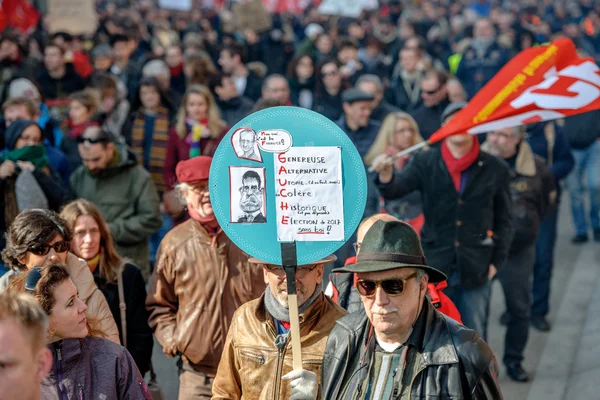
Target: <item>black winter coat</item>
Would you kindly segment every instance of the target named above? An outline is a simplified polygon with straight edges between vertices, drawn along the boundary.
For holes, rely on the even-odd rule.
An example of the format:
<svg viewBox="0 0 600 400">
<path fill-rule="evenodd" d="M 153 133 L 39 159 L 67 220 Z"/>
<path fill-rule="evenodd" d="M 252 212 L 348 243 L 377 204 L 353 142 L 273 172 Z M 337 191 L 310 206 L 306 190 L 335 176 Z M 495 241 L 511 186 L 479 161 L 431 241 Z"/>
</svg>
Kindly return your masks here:
<svg viewBox="0 0 600 400">
<path fill-rule="evenodd" d="M 507 165 L 501 160 L 482 151 L 469 170 L 469 176 L 462 194 L 457 192 L 444 162 L 439 148 L 433 148 L 429 150 L 417 153 L 400 173 L 395 173 L 392 182 L 383 185 L 376 177 L 376 183 L 384 199 L 395 199 L 417 190 L 421 192 L 425 222 L 421 232 L 421 243 L 429 265 L 450 275 L 455 265 L 460 269 L 461 281 L 464 288 L 476 288 L 487 282 L 489 265 L 492 264 L 498 269 L 502 268 L 506 261 L 513 234 L 510 191 L 509 186 L 510 177 Z M 488 232 L 493 232 L 493 237 L 488 236 Z"/>
<path fill-rule="evenodd" d="M 223 119 L 224 119 L 228 126 L 233 127 L 244 118 L 251 114 L 254 104 L 251 100 L 245 97 L 237 97 L 227 101 L 221 101 L 217 100 L 218 107 L 221 111 L 221 115 Z"/>
<path fill-rule="evenodd" d="M 127 340 L 127 348 L 134 360 L 142 376 L 149 371 L 153 345 L 153 334 L 148 324 L 148 320 L 149 314 L 146 309 L 145 304 L 146 295 L 145 282 L 139 269 L 135 266 L 131 264 L 126 264 L 123 273 L 123 283 L 126 308 Z M 119 336 L 122 344 L 123 342 L 123 334 L 119 304 L 118 286 L 117 282 L 107 282 L 107 280 L 99 275 L 99 268 L 96 268 L 93 274 L 96 285 L 104 295 L 106 299 L 119 331 Z"/>
</svg>

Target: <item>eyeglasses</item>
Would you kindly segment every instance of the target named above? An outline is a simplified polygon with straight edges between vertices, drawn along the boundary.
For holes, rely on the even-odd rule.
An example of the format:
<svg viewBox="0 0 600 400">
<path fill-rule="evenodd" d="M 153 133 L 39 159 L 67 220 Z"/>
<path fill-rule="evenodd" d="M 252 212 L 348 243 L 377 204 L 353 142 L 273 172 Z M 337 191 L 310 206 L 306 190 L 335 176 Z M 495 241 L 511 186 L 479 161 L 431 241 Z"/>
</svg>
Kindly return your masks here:
<svg viewBox="0 0 600 400">
<path fill-rule="evenodd" d="M 335 71 L 322 72 L 322 75 L 323 77 L 332 76 L 338 75 L 339 71 L 337 70 L 333 70 Z"/>
<path fill-rule="evenodd" d="M 203 185 L 205 186 L 193 186 L 190 190 L 200 195 L 209 194 L 209 186 L 207 185 Z"/>
<path fill-rule="evenodd" d="M 422 89 L 421 91 L 423 94 L 432 95 L 436 94 L 441 88 L 441 86 L 436 89 L 432 90 L 424 90 Z"/>
<path fill-rule="evenodd" d="M 90 144 L 105 143 L 111 142 L 109 141 L 111 140 L 105 137 L 89 138 L 81 136 L 77 137 L 77 143 L 81 144 L 86 142 Z"/>
<path fill-rule="evenodd" d="M 60 241 L 53 244 L 54 245 L 41 244 L 29 247 L 27 250 L 37 256 L 44 256 L 48 254 L 51 248 L 57 253 L 63 253 L 69 250 L 70 246 L 70 243 L 66 241 Z"/>
<path fill-rule="evenodd" d="M 301 279 L 307 277 L 318 265 L 296 267 L 296 276 Z M 278 266 L 266 266 L 267 270 L 272 273 L 281 278 L 285 276 L 285 268 Z"/>
<path fill-rule="evenodd" d="M 416 272 L 403 279 L 398 278 L 379 281 L 367 280 L 359 279 L 355 285 L 357 290 L 361 296 L 369 298 L 374 297 L 378 286 L 380 286 L 387 295 L 392 297 L 401 295 L 403 293 L 406 286 L 406 282 L 416 276 L 418 276 Z"/>
</svg>

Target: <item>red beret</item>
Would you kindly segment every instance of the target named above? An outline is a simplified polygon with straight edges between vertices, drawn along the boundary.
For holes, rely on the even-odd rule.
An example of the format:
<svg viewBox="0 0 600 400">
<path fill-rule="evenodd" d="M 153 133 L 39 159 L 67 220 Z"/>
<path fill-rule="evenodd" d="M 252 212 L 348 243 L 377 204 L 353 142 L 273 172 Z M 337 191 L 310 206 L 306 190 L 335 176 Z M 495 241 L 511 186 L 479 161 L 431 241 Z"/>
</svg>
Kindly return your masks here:
<svg viewBox="0 0 600 400">
<path fill-rule="evenodd" d="M 176 175 L 179 183 L 190 183 L 202 180 L 208 180 L 211 162 L 212 162 L 212 158 L 208 156 L 198 156 L 187 160 L 179 162 L 176 167 Z"/>
</svg>

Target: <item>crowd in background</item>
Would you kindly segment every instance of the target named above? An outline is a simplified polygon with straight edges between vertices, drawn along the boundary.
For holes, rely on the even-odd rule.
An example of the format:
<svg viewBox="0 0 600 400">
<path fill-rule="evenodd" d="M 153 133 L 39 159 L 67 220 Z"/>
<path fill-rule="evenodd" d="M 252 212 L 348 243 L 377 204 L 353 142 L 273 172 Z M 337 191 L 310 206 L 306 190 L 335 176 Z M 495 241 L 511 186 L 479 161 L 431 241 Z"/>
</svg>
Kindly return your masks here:
<svg viewBox="0 0 600 400">
<path fill-rule="evenodd" d="M 75 35 L 65 32 L 47 32 L 45 18 L 26 33 L 8 28 L 0 36 L 0 100 L 3 108 L 0 124 L 0 184 L 4 194 L 0 201 L 0 228 L 3 233 L 0 244 L 7 270 L 34 262 L 21 259 L 29 252 L 38 255 L 67 240 L 77 255 L 85 259 L 107 300 L 123 342 L 117 288 L 107 286 L 116 276 L 112 267 L 127 257 L 124 279 L 126 288 L 136 287 L 140 298 L 128 299 L 139 314 L 132 317 L 129 334 L 139 348 L 128 347 L 142 375 L 150 369 L 151 332 L 143 300 L 146 296 L 144 287 L 156 265 L 158 247 L 167 233 L 190 218 L 200 220 L 180 203 L 180 184 L 188 182 L 180 163 L 201 156 L 212 156 L 227 131 L 255 111 L 276 106 L 295 106 L 311 109 L 335 122 L 350 138 L 368 167 L 382 154 L 390 155 L 428 139 L 449 116 L 448 105 L 469 101 L 517 52 L 564 36 L 573 40 L 580 55 L 600 60 L 600 2 L 589 0 L 565 1 L 424 0 L 420 1 L 380 0 L 374 9 L 365 9 L 358 18 L 321 14 L 317 4 L 307 1 L 292 12 L 272 13 L 272 27 L 263 31 L 237 27 L 229 2 L 184 12 L 160 9 L 151 1 L 98 1 L 99 27 L 93 35 Z M 528 259 L 535 260 L 533 302 L 524 313 L 538 316 L 537 329 L 550 330 L 546 319 L 561 183 L 566 179 L 573 219 L 573 244 L 600 238 L 600 114 L 598 110 L 556 122 L 532 124 L 522 131 L 531 151 L 542 158 L 558 191 L 544 212 L 525 208 L 524 213 L 537 213 L 533 241 L 537 246 Z M 384 211 L 409 223 L 419 232 L 427 223 L 427 207 L 417 189 L 399 196 L 382 196 L 372 176 L 365 217 Z M 18 226 L 21 211 L 34 208 L 61 212 L 70 228 L 47 237 L 46 249 L 25 249 L 26 239 Z M 413 162 L 412 154 L 393 161 L 396 174 Z M 353 254 L 351 239 L 338 253 L 339 265 Z M 97 233 L 102 240 L 92 246 L 85 243 L 86 232 Z M 209 224 L 207 240 L 214 245 L 218 230 Z M 424 246 L 435 247 L 436 237 L 425 237 Z M 156 309 L 152 328 L 161 330 Z M 161 291 L 161 277 L 150 290 Z M 205 194 L 206 187 L 187 189 Z M 159 301 L 163 293 L 149 293 Z"/>
</svg>

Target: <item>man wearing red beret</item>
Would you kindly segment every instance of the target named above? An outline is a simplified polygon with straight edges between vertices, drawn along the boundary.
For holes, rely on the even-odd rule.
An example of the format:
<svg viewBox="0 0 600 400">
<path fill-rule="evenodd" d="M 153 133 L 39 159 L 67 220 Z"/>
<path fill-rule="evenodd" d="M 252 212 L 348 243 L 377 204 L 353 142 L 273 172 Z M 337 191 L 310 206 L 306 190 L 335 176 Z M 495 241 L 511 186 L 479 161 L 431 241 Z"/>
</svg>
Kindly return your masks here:
<svg viewBox="0 0 600 400">
<path fill-rule="evenodd" d="M 212 385 L 234 311 L 244 303 L 259 297 L 265 290 L 262 268 L 248 263 L 248 257 L 224 234 L 217 221 L 210 202 L 208 181 L 211 157 L 199 156 L 179 163 L 176 169 L 178 183 L 176 189 L 186 205 L 191 218 L 173 229 L 165 237 L 158 248 L 156 268 L 153 273 L 146 304 L 150 314 L 149 322 L 165 354 L 170 357 L 181 355 L 179 399 L 210 399 Z"/>
</svg>

